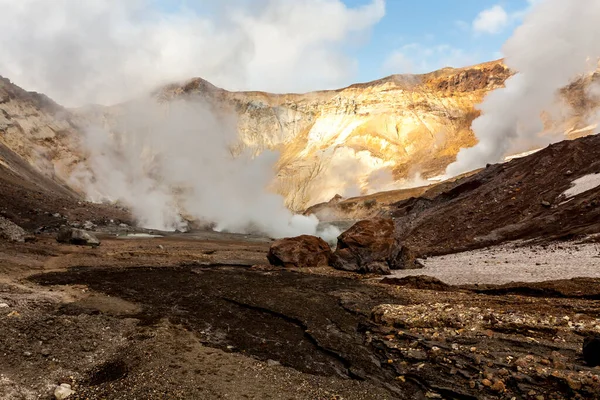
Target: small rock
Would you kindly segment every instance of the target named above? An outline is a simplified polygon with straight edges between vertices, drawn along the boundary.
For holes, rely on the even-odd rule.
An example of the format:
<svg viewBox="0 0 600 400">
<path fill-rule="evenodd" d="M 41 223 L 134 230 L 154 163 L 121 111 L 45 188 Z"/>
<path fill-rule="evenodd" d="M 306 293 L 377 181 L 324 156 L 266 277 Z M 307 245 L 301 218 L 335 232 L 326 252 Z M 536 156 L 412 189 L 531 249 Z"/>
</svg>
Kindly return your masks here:
<svg viewBox="0 0 600 400">
<path fill-rule="evenodd" d="M 55 213 L 51 215 L 56 218 L 60 218 L 61 216 L 61 214 L 59 213 Z"/>
<path fill-rule="evenodd" d="M 0 303 L 0 308 L 7 308 L 10 306 L 6 303 Z"/>
<path fill-rule="evenodd" d="M 54 395 L 57 400 L 62 400 L 67 398 L 76 392 L 72 390 L 71 385 L 64 383 L 55 388 Z"/>
<path fill-rule="evenodd" d="M 541 202 L 541 205 L 545 207 L 550 207 L 551 205 L 551 203 L 547 201 L 545 201 L 545 200 Z"/>
<path fill-rule="evenodd" d="M 160 250 L 164 250 L 164 246 L 163 245 L 159 245 L 157 246 Z"/>
<path fill-rule="evenodd" d="M 267 365 L 270 367 L 278 366 L 281 365 L 280 362 L 270 359 L 267 360 Z"/>
<path fill-rule="evenodd" d="M 26 351 L 22 353 L 24 354 L 23 355 L 26 357 L 30 357 L 32 354 L 31 352 L 27 351 Z"/>
<path fill-rule="evenodd" d="M 50 356 L 51 352 L 49 349 L 43 349 L 42 348 L 41 353 L 44 357 L 46 357 Z"/>
<path fill-rule="evenodd" d="M 480 382 L 484 385 L 483 386 L 487 387 L 491 387 L 492 386 L 492 382 L 488 379 L 484 379 Z"/>
<path fill-rule="evenodd" d="M 505 390 L 505 384 L 500 380 L 496 380 L 492 386 L 491 385 L 491 389 L 497 392 L 504 392 Z"/>
<path fill-rule="evenodd" d="M 89 230 L 93 229 L 96 225 L 90 221 L 85 221 L 83 224 L 83 228 L 87 230 Z"/>
<path fill-rule="evenodd" d="M 573 174 L 574 173 L 570 170 L 567 170 L 565 173 L 565 175 L 569 176 Z"/>
<path fill-rule="evenodd" d="M 407 357 L 414 360 L 421 361 L 427 360 L 427 355 L 424 351 L 412 349 L 409 349 L 407 353 Z"/>
</svg>

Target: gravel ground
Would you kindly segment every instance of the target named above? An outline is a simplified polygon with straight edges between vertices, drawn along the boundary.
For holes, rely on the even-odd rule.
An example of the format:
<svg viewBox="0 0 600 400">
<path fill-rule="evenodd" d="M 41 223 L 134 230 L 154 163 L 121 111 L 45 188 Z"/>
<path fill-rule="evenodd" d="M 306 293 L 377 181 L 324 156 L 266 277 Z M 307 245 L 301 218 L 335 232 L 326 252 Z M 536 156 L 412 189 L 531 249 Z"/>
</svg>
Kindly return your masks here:
<svg viewBox="0 0 600 400">
<path fill-rule="evenodd" d="M 413 275 L 426 275 L 435 277 L 449 284 L 500 284 L 512 282 L 539 282 L 549 280 L 568 279 L 576 277 L 587 277 L 600 278 L 600 244 L 579 244 L 565 243 L 542 246 L 525 246 L 521 243 L 514 243 L 489 248 L 429 258 L 422 261 L 426 268 L 414 270 L 400 270 L 394 271 L 392 277 L 403 277 Z"/>
</svg>

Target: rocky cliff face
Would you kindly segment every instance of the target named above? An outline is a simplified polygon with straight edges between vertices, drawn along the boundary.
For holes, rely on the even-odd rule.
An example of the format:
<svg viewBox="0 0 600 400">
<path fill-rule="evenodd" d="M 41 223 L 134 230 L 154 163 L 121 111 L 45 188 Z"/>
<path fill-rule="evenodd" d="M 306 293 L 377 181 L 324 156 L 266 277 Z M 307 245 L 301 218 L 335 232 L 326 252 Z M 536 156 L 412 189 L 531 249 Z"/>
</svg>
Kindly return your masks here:
<svg viewBox="0 0 600 400">
<path fill-rule="evenodd" d="M 7 79 L 0 77 L 0 143 L 6 152 L 14 153 L 12 157 L 5 154 L 0 158 L 0 164 L 15 173 L 21 174 L 25 172 L 18 162 L 22 159 L 37 172 L 63 187 L 67 186 L 73 165 L 81 161 L 81 155 L 79 149 L 80 131 L 77 125 L 77 118 L 69 111 L 63 108 L 44 95 L 26 91 L 13 84 Z M 23 176 L 24 179 L 29 180 L 29 176 Z"/>
<path fill-rule="evenodd" d="M 447 68 L 425 75 L 394 75 L 372 82 L 353 85 L 343 89 L 302 94 L 272 94 L 261 92 L 228 92 L 198 78 L 181 85 L 171 85 L 154 94 L 165 103 L 177 98 L 202 97 L 221 112 L 234 114 L 243 145 L 258 153 L 266 149 L 278 150 L 280 154 L 272 189 L 284 196 L 288 207 L 297 212 L 330 199 L 337 194 L 347 197 L 388 190 L 420 186 L 430 183 L 426 180 L 442 173 L 447 165 L 454 160 L 460 148 L 474 145 L 476 140 L 470 128 L 472 120 L 479 115 L 476 106 L 488 92 L 502 86 L 511 73 L 500 60 L 459 69 Z M 76 111 L 63 109 L 42 95 L 28 93 L 3 80 L 0 85 L 0 141 L 43 173 L 62 184 L 67 183 L 75 167 L 86 159 L 80 147 L 81 129 L 85 121 L 93 120 L 109 127 L 120 107 L 91 107 Z M 557 123 L 573 137 L 592 133 L 586 121 L 599 104 L 589 94 L 589 87 L 599 78 L 595 75 L 577 80 L 563 91 L 562 96 L 575 111 Z"/>
<path fill-rule="evenodd" d="M 462 69 L 449 68 L 423 75 L 395 75 L 373 82 L 353 85 L 344 89 L 303 94 L 276 95 L 260 92 L 229 92 L 215 87 L 200 79 L 193 80 L 182 86 L 170 86 L 161 95 L 165 99 L 193 95 L 200 95 L 239 115 L 238 125 L 242 140 L 246 146 L 259 150 L 276 149 L 280 151 L 277 180 L 274 184 L 275 190 L 285 196 L 287 205 L 294 210 L 301 210 L 313 204 L 330 199 L 336 194 L 347 196 L 419 184 L 422 178 L 438 175 L 452 161 L 460 148 L 473 145 L 475 140 L 470 128 L 471 122 L 479 113 L 474 109 L 486 93 L 501 86 L 511 72 L 499 62 L 492 62 Z"/>
</svg>

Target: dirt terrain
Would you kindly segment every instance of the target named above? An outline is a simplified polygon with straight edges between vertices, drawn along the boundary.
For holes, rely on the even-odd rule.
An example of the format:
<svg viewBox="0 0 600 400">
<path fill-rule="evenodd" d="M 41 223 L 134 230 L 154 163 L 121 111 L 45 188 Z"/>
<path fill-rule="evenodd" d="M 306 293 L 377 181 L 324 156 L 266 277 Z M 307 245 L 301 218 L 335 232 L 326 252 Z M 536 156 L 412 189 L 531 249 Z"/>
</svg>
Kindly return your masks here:
<svg viewBox="0 0 600 400">
<path fill-rule="evenodd" d="M 594 177 L 600 170 L 600 136 L 595 135 L 564 142 L 553 144 L 531 155 L 505 163 L 492 165 L 476 174 L 449 183 L 436 186 L 431 194 L 427 192 L 420 197 L 407 200 L 395 204 L 392 213 L 401 236 L 422 254 L 450 253 L 473 248 L 479 248 L 511 240 L 539 238 L 545 240 L 583 236 L 600 232 L 600 185 L 594 184 L 571 197 L 567 192 L 576 184 L 578 179 Z"/>
<path fill-rule="evenodd" d="M 36 243 L 0 243 L 0 398 L 51 398 L 55 386 L 63 382 L 72 385 L 72 399 L 196 398 L 319 399 L 519 398 L 526 399 L 593 398 L 600 395 L 599 370 L 588 367 L 581 358 L 582 338 L 600 331 L 599 309 L 600 281 L 595 279 L 549 282 L 542 291 L 535 284 L 506 286 L 450 286 L 430 278 L 415 277 L 378 283 L 367 277 L 325 268 L 288 270 L 267 266 L 266 254 L 271 240 L 237 235 L 193 233 L 157 238 L 126 239 L 104 236 L 98 249 L 60 244 L 51 236 L 39 235 Z"/>
</svg>

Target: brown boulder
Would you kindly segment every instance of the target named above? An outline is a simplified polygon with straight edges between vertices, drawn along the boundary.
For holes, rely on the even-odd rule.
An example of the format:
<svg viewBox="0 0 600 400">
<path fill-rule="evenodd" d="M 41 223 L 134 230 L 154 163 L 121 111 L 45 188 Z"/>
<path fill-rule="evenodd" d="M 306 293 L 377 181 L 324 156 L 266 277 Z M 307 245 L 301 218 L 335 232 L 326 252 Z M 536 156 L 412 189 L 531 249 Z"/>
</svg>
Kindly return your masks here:
<svg viewBox="0 0 600 400">
<path fill-rule="evenodd" d="M 303 268 L 324 266 L 328 266 L 331 255 L 331 250 L 329 245 L 322 239 L 314 236 L 306 235 L 301 236 L 281 239 L 274 242 L 270 248 L 267 257 L 271 264 L 277 266 Z"/>
<path fill-rule="evenodd" d="M 391 269 L 404 269 L 415 268 L 415 258 L 410 250 L 398 242 L 393 219 L 375 218 L 367 220 L 360 221 L 339 236 L 336 250 L 332 257 L 332 265 L 337 269 L 362 273 L 372 273 L 389 274 Z"/>
</svg>

